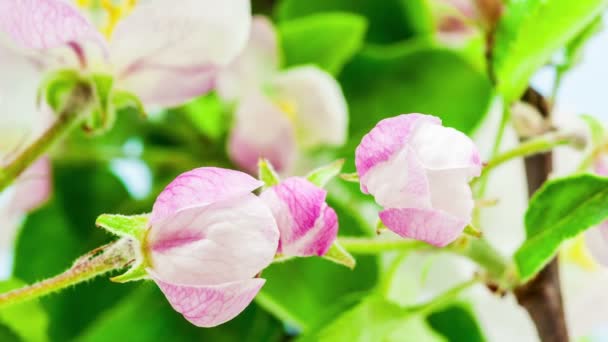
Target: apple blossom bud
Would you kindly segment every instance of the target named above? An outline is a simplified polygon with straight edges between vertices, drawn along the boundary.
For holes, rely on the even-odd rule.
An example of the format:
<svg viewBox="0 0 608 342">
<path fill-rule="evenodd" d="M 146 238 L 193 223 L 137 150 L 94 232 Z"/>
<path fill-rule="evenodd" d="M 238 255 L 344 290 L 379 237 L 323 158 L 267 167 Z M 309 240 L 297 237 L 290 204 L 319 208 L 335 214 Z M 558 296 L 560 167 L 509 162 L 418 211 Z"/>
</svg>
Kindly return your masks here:
<svg viewBox="0 0 608 342">
<path fill-rule="evenodd" d="M 268 189 L 261 194 L 261 199 L 269 206 L 276 220 L 280 233 L 280 239 L 278 249 L 278 253 L 284 256 L 321 256 L 325 254 L 336 239 L 338 228 L 338 223 L 335 211 L 325 203 L 327 191 L 300 177 L 291 177 Z"/>
<path fill-rule="evenodd" d="M 455 240 L 470 222 L 474 203 L 469 183 L 472 178 L 479 176 L 481 169 L 481 162 L 478 151 L 471 139 L 455 129 L 443 127 L 439 118 L 421 114 L 406 114 L 380 121 L 364 138 L 356 150 L 356 168 L 360 179 L 362 191 L 373 195 L 377 203 L 383 206 L 384 210 L 380 214 L 380 219 L 389 229 L 403 237 L 421 240 L 437 246 L 444 246 Z"/>
<path fill-rule="evenodd" d="M 197 326 L 212 327 L 228 321 L 245 309 L 266 281 L 256 277 L 273 259 L 277 248 L 279 233 L 274 219 L 269 209 L 252 191 L 261 186 L 261 182 L 244 173 L 225 169 L 207 167 L 193 170 L 180 175 L 158 196 L 149 219 L 149 228 L 143 249 L 148 258 L 149 267 L 146 271 L 159 286 L 175 310 L 183 314 L 185 318 Z"/>
</svg>

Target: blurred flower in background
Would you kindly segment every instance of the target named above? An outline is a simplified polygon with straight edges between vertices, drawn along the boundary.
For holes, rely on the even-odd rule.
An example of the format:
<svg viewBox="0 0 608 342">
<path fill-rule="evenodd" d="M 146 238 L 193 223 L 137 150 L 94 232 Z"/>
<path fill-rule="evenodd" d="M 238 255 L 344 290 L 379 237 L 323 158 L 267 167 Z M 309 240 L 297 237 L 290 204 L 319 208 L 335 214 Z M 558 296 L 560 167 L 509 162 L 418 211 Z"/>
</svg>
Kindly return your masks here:
<svg viewBox="0 0 608 342">
<path fill-rule="evenodd" d="M 322 146 L 341 146 L 346 140 L 348 119 L 347 106 L 339 84 L 332 76 L 315 66 L 296 66 L 280 72 L 280 52 L 274 27 L 268 19 L 259 16 L 254 18 L 248 45 L 240 57 L 222 72 L 218 80 L 217 87 L 218 94 L 226 101 L 235 101 L 234 123 L 230 134 L 228 150 L 233 161 L 240 167 L 253 174 L 257 169 L 257 162 L 260 157 L 268 159 L 279 172 L 289 171 L 297 158 L 300 150 L 307 150 Z"/>
</svg>

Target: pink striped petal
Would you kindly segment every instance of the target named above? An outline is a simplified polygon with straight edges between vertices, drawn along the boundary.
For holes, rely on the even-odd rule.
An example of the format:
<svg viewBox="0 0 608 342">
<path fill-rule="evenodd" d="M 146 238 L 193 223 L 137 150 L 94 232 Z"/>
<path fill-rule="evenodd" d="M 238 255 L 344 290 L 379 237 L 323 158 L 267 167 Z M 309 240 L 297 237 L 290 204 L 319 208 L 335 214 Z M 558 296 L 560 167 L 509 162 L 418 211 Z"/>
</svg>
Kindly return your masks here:
<svg viewBox="0 0 608 342">
<path fill-rule="evenodd" d="M 293 177 L 284 180 L 280 184 L 265 191 L 260 197 L 270 208 L 276 220 L 280 233 L 280 239 L 278 252 L 287 256 L 301 256 L 324 255 L 336 238 L 338 229 L 337 213 L 325 203 L 327 192 L 301 177 Z"/>
<path fill-rule="evenodd" d="M 440 125 L 441 121 L 437 118 L 429 115 L 419 114 L 404 114 L 399 116 L 382 120 L 366 135 L 363 138 L 355 153 L 355 161 L 358 175 L 361 179 L 366 175 L 368 171 L 379 163 L 387 161 L 402 149 L 405 144 L 411 139 L 413 133 L 417 126 L 425 122 L 436 125 Z M 364 188 L 361 189 L 366 192 Z"/>
<path fill-rule="evenodd" d="M 155 281 L 167 298 L 174 310 L 182 314 L 188 321 L 197 326 L 202 327 L 213 327 L 224 323 L 234 318 L 244 310 L 251 302 L 264 284 L 266 280 L 258 278 L 229 283 L 226 283 L 214 286 L 190 286 L 176 285 L 162 280 L 156 277 L 153 277 Z"/>
<path fill-rule="evenodd" d="M 246 0 L 181 0 L 177 6 L 174 1 L 164 0 L 157 0 L 139 4 L 130 15 L 117 25 L 110 47 L 113 63 L 118 71 L 120 86 L 137 94 L 147 106 L 169 106 L 182 103 L 213 88 L 215 75 L 219 68 L 228 65 L 243 49 L 248 38 L 251 24 L 250 3 Z"/>
<path fill-rule="evenodd" d="M 348 121 L 348 113 L 346 101 L 339 84 L 333 77 L 324 71 L 314 66 L 303 66 L 290 69 L 276 76 L 273 82 L 276 92 L 275 96 L 279 101 L 283 101 L 293 106 L 295 110 L 295 123 L 298 135 L 298 143 L 305 148 L 312 148 L 323 145 L 341 146 L 346 140 Z"/>
<path fill-rule="evenodd" d="M 229 66 L 222 71 L 219 76 L 216 89 L 221 97 L 226 100 L 235 100 L 242 97 L 250 91 L 261 88 L 278 71 L 279 65 L 279 54 L 276 33 L 272 24 L 266 17 L 260 16 L 253 16 L 251 32 L 247 46 L 237 59 Z"/>
<path fill-rule="evenodd" d="M 412 147 L 416 152 L 425 168 L 433 170 L 456 169 L 468 169 L 468 180 L 480 175 L 482 165 L 479 153 L 476 146 L 470 138 L 461 132 L 452 128 L 430 123 L 424 123 L 418 127 L 412 137 L 410 143 Z"/>
<path fill-rule="evenodd" d="M 11 204 L 11 210 L 23 213 L 30 211 L 38 207 L 48 200 L 51 192 L 51 165 L 48 157 L 42 157 L 23 173 L 18 179 L 15 184 L 15 195 Z"/>
<path fill-rule="evenodd" d="M 276 223 L 268 207 L 255 195 L 248 193 L 237 197 L 232 197 L 206 205 L 184 209 L 165 219 L 152 224 L 147 239 L 148 252 L 152 269 L 165 281 L 187 285 L 215 285 L 252 278 L 272 262 L 277 249 L 279 234 Z"/>
<path fill-rule="evenodd" d="M 608 267 L 608 221 L 605 221 L 597 227 L 589 229 L 585 233 L 585 241 L 588 248 L 591 254 L 597 262 L 604 266 Z"/>
<path fill-rule="evenodd" d="M 59 0 L 0 0 L 0 30 L 8 34 L 19 47 L 43 50 L 67 45 L 71 43 L 78 43 L 86 41 L 93 41 L 103 46 L 103 39 L 93 25 L 71 5 L 65 1 Z"/>
<path fill-rule="evenodd" d="M 150 219 L 150 223 L 153 225 L 157 222 L 168 218 L 180 210 L 195 206 L 203 206 L 215 202 L 237 197 L 249 193 L 263 185 L 262 182 L 244 173 L 237 171 L 219 168 L 209 167 L 204 167 L 189 171 L 180 175 L 165 188 L 157 198 L 154 204 Z"/>
<path fill-rule="evenodd" d="M 430 209 L 406 208 L 404 209 L 388 209 L 380 212 L 380 219 L 390 230 L 403 237 L 423 241 L 438 247 L 443 247 L 455 240 L 462 232 L 468 223 L 464 220 L 439 210 Z"/>
<path fill-rule="evenodd" d="M 297 152 L 293 127 L 286 115 L 267 98 L 258 92 L 251 92 L 242 99 L 235 114 L 235 122 L 229 140 L 228 152 L 234 163 L 244 170 L 253 174 L 257 173 L 257 166 L 259 158 L 267 158 L 278 172 L 283 172 L 291 168 Z"/>
</svg>

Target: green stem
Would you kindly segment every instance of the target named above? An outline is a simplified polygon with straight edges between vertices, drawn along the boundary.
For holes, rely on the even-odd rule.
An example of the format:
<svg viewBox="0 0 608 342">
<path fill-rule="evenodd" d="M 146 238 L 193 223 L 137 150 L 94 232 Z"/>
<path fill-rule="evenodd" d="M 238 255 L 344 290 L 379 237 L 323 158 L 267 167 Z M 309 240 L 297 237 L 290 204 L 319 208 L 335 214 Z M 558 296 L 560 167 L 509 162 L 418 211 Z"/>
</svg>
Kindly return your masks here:
<svg viewBox="0 0 608 342">
<path fill-rule="evenodd" d="M 509 121 L 511 117 L 510 106 L 505 102 L 503 102 L 503 110 L 500 124 L 497 131 L 496 136 L 491 153 L 490 158 L 492 159 L 497 156 L 500 151 L 500 147 Z M 475 198 L 482 198 L 485 194 L 487 187 L 489 179 L 487 174 L 479 177 L 474 182 L 479 184 L 475 192 Z M 481 211 L 476 207 L 473 213 L 473 218 L 472 222 L 474 226 L 479 226 L 480 217 Z"/>
<path fill-rule="evenodd" d="M 0 295 L 0 309 L 12 305 L 31 300 L 59 291 L 63 289 L 86 281 L 98 276 L 123 268 L 134 259 L 134 250 L 133 252 L 131 241 L 127 239 L 122 239 L 115 242 L 92 251 L 78 259 L 71 268 L 63 273 L 56 276 L 22 288 L 13 290 Z"/>
<path fill-rule="evenodd" d="M 508 264 L 504 257 L 488 243 L 485 239 L 471 238 L 464 236 L 442 249 L 417 240 L 393 239 L 368 238 L 348 237 L 340 237 L 339 242 L 345 249 L 354 254 L 377 254 L 385 252 L 398 251 L 412 251 L 428 250 L 442 252 L 443 251 L 452 253 L 466 257 L 475 262 L 485 269 L 489 277 L 503 287 L 510 287 L 509 270 Z"/>
<path fill-rule="evenodd" d="M 508 265 L 504 257 L 496 250 L 484 239 L 475 239 L 463 238 L 449 246 L 451 252 L 464 256 L 475 262 L 484 268 L 492 279 L 503 283 L 507 275 Z"/>
<path fill-rule="evenodd" d="M 5 165 L 0 170 L 0 192 L 6 188 L 34 162 L 79 121 L 89 109 L 92 104 L 93 94 L 91 87 L 87 84 L 82 83 L 76 86 L 73 91 L 69 95 L 64 107 L 57 115 L 55 122 L 39 137 Z"/>
<path fill-rule="evenodd" d="M 383 252 L 394 251 L 423 250 L 435 249 L 437 248 L 424 242 L 415 240 L 395 239 L 363 238 L 365 237 L 339 237 L 338 240 L 341 246 L 345 248 L 349 252 L 355 254 L 363 254 L 367 255 L 372 254 L 378 254 Z"/>
<path fill-rule="evenodd" d="M 422 315 L 426 315 L 439 310 L 449 304 L 453 302 L 456 297 L 460 295 L 461 292 L 479 283 L 482 279 L 476 277 L 466 282 L 459 284 L 425 303 L 416 306 L 410 309 Z"/>
<path fill-rule="evenodd" d="M 487 174 L 495 168 L 513 159 L 518 158 L 525 157 L 549 151 L 558 146 L 570 144 L 580 144 L 581 139 L 577 135 L 560 132 L 553 132 L 525 141 L 518 146 L 502 154 L 500 154 L 492 158 L 484 167 L 481 174 L 480 179 L 484 178 Z"/>
</svg>

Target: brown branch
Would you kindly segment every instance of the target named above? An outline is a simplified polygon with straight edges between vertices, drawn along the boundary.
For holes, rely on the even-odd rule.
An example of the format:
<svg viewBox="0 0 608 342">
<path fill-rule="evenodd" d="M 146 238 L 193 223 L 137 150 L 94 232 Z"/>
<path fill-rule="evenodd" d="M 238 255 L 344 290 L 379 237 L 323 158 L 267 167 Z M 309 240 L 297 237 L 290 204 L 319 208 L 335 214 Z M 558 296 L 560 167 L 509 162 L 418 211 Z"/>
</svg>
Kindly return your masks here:
<svg viewBox="0 0 608 342">
<path fill-rule="evenodd" d="M 534 322 L 540 338 L 544 342 L 568 342 L 568 332 L 566 324 L 560 285 L 558 261 L 556 257 L 531 281 L 514 290 L 518 303 L 526 309 Z M 550 152 L 529 157 L 525 159 L 525 165 L 528 184 L 528 192 L 530 196 L 541 187 L 548 177 L 552 170 L 552 157 Z M 544 116 L 549 120 L 550 107 L 546 100 L 532 88 L 528 88 L 522 100 L 532 105 Z"/>
</svg>

